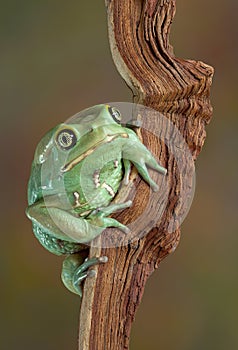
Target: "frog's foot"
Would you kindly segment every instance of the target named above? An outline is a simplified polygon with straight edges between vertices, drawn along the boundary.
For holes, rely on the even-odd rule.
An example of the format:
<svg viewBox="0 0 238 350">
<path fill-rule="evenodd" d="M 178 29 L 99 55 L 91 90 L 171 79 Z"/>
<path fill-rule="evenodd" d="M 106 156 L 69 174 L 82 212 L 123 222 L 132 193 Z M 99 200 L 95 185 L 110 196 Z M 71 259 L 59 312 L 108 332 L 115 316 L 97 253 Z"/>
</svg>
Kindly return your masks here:
<svg viewBox="0 0 238 350">
<path fill-rule="evenodd" d="M 138 172 L 147 183 L 152 187 L 153 191 L 158 191 L 158 186 L 151 178 L 148 171 L 147 166 L 155 170 L 159 173 L 166 175 L 167 171 L 165 168 L 158 164 L 156 160 L 153 156 L 144 145 L 137 142 L 129 142 L 129 144 L 125 144 L 122 154 L 123 158 L 133 163 L 136 168 Z M 124 163 L 125 171 L 125 177 L 124 181 L 127 181 L 129 170 L 129 165 Z"/>
<path fill-rule="evenodd" d="M 98 225 L 104 228 L 111 227 L 119 228 L 122 231 L 127 234 L 130 233 L 130 229 L 115 219 L 113 218 L 108 218 L 109 215 L 119 210 L 122 210 L 127 208 L 131 206 L 133 201 L 129 200 L 126 202 L 122 203 L 118 203 L 112 204 L 106 207 L 100 208 L 99 208 L 93 212 L 90 216 L 90 223 L 97 226 Z"/>
<path fill-rule="evenodd" d="M 152 188 L 153 191 L 155 192 L 159 190 L 159 188 L 157 184 L 153 181 L 148 172 L 148 170 L 145 164 L 141 164 L 134 162 L 134 164 L 136 167 L 139 173 L 144 179 Z"/>
<path fill-rule="evenodd" d="M 123 203 L 115 203 L 110 205 L 106 207 L 100 208 L 99 207 L 98 212 L 102 214 L 102 216 L 107 216 L 120 210 L 123 210 L 131 206 L 133 201 L 129 200 Z"/>
<path fill-rule="evenodd" d="M 106 263 L 108 260 L 107 256 L 95 257 L 90 259 L 86 258 L 82 263 L 82 257 L 78 254 L 69 255 L 64 261 L 63 264 L 61 277 L 64 284 L 70 291 L 82 297 L 82 289 L 81 285 L 84 280 L 88 277 L 95 276 L 95 270 L 87 270 L 92 266 L 102 263 Z"/>
</svg>

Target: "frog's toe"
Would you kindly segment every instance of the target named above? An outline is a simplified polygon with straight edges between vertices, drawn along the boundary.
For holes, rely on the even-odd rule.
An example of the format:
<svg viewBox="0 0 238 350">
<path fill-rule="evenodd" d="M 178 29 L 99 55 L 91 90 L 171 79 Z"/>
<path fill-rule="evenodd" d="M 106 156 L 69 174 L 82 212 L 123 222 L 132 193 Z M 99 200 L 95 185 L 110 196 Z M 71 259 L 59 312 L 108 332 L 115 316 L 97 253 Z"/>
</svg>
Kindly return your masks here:
<svg viewBox="0 0 238 350">
<path fill-rule="evenodd" d="M 152 190 L 155 192 L 157 192 L 159 190 L 159 186 L 155 183 L 151 183 Z"/>
<path fill-rule="evenodd" d="M 114 227 L 119 229 L 126 234 L 130 233 L 131 232 L 129 228 L 118 221 L 116 219 L 112 218 L 104 218 L 103 223 L 105 228 L 110 227 Z"/>
<path fill-rule="evenodd" d="M 73 280 L 73 284 L 76 291 L 81 297 L 82 295 L 82 288 L 81 286 L 83 281 L 88 277 L 95 277 L 96 275 L 96 271 L 92 269 L 90 270 L 88 270 L 88 268 L 97 264 L 106 263 L 108 260 L 109 259 L 105 256 L 101 256 L 103 257 L 97 257 L 89 259 L 88 259 L 81 265 L 78 268 L 74 273 Z"/>
<path fill-rule="evenodd" d="M 75 255 L 71 255 L 66 258 L 63 264 L 62 275 L 62 280 L 64 284 L 70 291 L 79 295 L 80 296 L 82 296 L 82 290 L 81 286 L 83 281 L 88 277 L 93 277 L 97 273 L 93 270 L 87 270 L 90 269 L 88 268 L 97 264 L 106 263 L 109 259 L 105 256 L 90 258 L 86 258 L 83 263 L 79 264 L 77 264 L 77 255 L 79 254 L 73 254 Z"/>
<path fill-rule="evenodd" d="M 120 229 L 126 234 L 129 234 L 131 231 L 127 226 L 123 226 L 125 227 Z"/>
<path fill-rule="evenodd" d="M 88 271 L 87 272 L 87 277 L 92 277 L 96 276 L 96 271 L 94 270 L 90 270 Z"/>
<path fill-rule="evenodd" d="M 106 256 L 102 256 L 98 258 L 99 263 L 104 263 L 108 262 L 108 257 Z"/>
</svg>

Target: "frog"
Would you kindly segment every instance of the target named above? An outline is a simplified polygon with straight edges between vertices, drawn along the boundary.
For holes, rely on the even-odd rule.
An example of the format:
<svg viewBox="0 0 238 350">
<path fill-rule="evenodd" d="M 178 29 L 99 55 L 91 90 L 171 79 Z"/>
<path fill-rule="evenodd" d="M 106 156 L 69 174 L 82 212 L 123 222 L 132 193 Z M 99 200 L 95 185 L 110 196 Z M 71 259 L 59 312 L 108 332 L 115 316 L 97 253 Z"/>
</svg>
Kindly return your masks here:
<svg viewBox="0 0 238 350">
<path fill-rule="evenodd" d="M 61 278 L 66 288 L 70 291 L 82 297 L 82 284 L 87 277 L 95 275 L 95 270 L 89 267 L 107 262 L 106 256 L 88 258 L 88 244 L 101 234 L 105 229 L 109 227 L 118 229 L 126 234 L 130 232 L 129 228 L 111 216 L 113 214 L 131 207 L 132 201 L 119 202 L 115 200 L 122 186 L 128 186 L 132 165 L 136 168 L 138 173 L 154 192 L 159 190 L 158 186 L 152 179 L 148 171 L 148 167 L 166 176 L 167 170 L 159 164 L 152 154 L 140 140 L 135 131 L 136 122 L 124 122 L 120 111 L 115 107 L 105 104 L 101 104 L 86 109 L 67 122 L 61 123 L 49 131 L 40 141 L 37 146 L 32 164 L 28 187 L 28 206 L 26 210 L 26 215 L 32 222 L 33 233 L 43 247 L 53 254 L 65 256 L 62 267 Z"/>
</svg>

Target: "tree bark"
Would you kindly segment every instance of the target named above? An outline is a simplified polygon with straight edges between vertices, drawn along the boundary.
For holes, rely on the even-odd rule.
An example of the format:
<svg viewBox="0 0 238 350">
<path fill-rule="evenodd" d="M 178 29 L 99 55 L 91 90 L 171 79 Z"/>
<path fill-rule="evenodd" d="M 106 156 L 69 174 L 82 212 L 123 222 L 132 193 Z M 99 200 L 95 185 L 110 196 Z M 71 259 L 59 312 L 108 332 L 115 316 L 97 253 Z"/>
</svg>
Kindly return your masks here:
<svg viewBox="0 0 238 350">
<path fill-rule="evenodd" d="M 210 120 L 212 113 L 212 108 L 209 99 L 210 88 L 213 74 L 213 68 L 201 62 L 179 59 L 174 56 L 173 49 L 169 42 L 170 27 L 175 13 L 175 0 L 106 0 L 110 44 L 113 58 L 119 72 L 133 93 L 134 101 L 162 113 L 167 120 L 178 129 L 188 146 L 194 161 L 201 150 L 205 139 L 205 126 Z M 104 239 L 104 244 L 111 239 L 110 230 L 106 230 L 105 234 L 99 238 L 95 247 L 90 247 L 90 256 L 98 256 L 107 255 L 108 263 L 96 267 L 97 273 L 96 278 L 88 278 L 85 283 L 80 315 L 79 340 L 79 350 L 115 350 L 128 349 L 131 326 L 142 297 L 147 279 L 163 259 L 176 248 L 180 238 L 180 227 L 175 225 L 172 231 L 169 225 L 173 216 L 182 210 L 179 195 L 180 190 L 183 186 L 183 179 L 180 175 L 173 153 L 168 151 L 165 143 L 146 130 L 156 128 L 156 121 L 150 119 L 150 115 L 142 117 L 145 128 L 141 129 L 140 136 L 144 143 L 168 171 L 167 178 L 168 187 L 166 208 L 159 220 L 153 223 L 153 228 L 143 237 L 127 245 L 114 248 L 100 248 L 100 240 Z M 129 181 L 136 185 L 136 191 L 130 191 L 127 198 L 133 197 L 133 207 L 114 217 L 126 224 L 131 221 L 135 220 L 148 203 L 149 188 L 134 171 Z M 156 195 L 149 205 L 149 210 L 153 215 L 157 209 Z M 192 178 L 188 176 L 186 181 L 191 181 L 188 187 L 192 186 Z M 184 161 L 182 172 L 186 170 L 186 161 Z"/>
</svg>

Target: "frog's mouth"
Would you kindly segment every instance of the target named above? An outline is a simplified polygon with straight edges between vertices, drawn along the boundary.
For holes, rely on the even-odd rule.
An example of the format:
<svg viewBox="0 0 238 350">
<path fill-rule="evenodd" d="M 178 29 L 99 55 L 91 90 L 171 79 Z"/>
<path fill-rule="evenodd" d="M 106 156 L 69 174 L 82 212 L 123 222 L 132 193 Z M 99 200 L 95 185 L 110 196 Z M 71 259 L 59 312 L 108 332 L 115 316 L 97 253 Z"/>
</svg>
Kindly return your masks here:
<svg viewBox="0 0 238 350">
<path fill-rule="evenodd" d="M 109 143 L 116 139 L 120 137 L 123 138 L 129 138 L 129 135 L 126 133 L 118 133 L 120 134 L 109 135 L 105 135 L 107 136 L 103 139 L 97 142 L 94 146 L 90 148 L 79 156 L 75 158 L 69 162 L 61 168 L 62 173 L 68 172 L 70 170 L 76 165 L 90 155 L 100 146 L 106 143 Z"/>
</svg>

